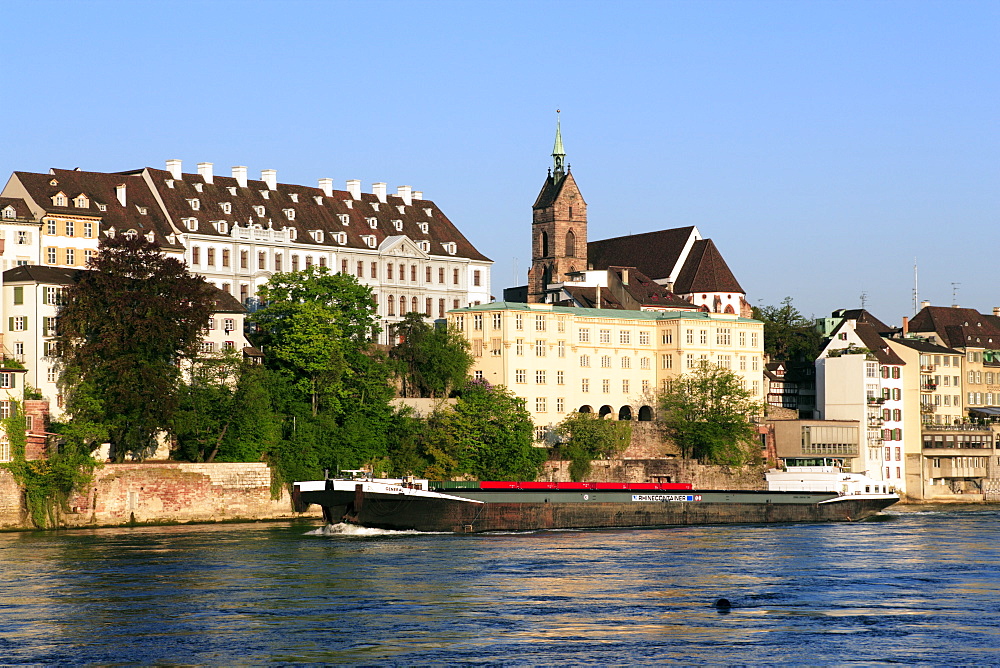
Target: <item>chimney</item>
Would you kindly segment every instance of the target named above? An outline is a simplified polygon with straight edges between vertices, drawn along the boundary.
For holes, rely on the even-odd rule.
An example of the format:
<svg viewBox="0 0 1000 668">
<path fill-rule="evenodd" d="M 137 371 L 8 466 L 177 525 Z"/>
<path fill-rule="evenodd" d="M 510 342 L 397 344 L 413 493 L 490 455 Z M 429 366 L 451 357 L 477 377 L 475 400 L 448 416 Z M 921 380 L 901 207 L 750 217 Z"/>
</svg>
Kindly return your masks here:
<svg viewBox="0 0 1000 668">
<path fill-rule="evenodd" d="M 993 307 L 992 311 L 994 316 L 1000 316 L 1000 307 Z"/>
<path fill-rule="evenodd" d="M 360 200 L 360 195 L 361 181 L 359 180 L 353 179 L 346 182 L 347 191 L 351 194 L 352 199 L 356 200 Z"/>
<path fill-rule="evenodd" d="M 627 268 L 623 268 L 622 273 L 622 282 L 626 285 L 628 285 L 629 281 L 629 269 Z"/>
<path fill-rule="evenodd" d="M 925 300 L 920 302 L 920 305 L 921 309 L 927 308 L 931 306 L 930 301 Z"/>
<path fill-rule="evenodd" d="M 413 191 L 411 195 L 412 199 L 417 200 L 421 200 L 423 199 L 423 195 L 422 191 Z"/>
<path fill-rule="evenodd" d="M 903 315 L 902 322 L 901 333 L 904 338 L 907 336 L 909 332 L 908 328 L 909 322 L 909 318 Z"/>
<path fill-rule="evenodd" d="M 232 176 L 237 182 L 239 186 L 244 188 L 247 187 L 247 166 L 234 166 L 232 169 Z"/>
<path fill-rule="evenodd" d="M 171 178 L 175 180 L 182 180 L 182 161 L 179 159 L 170 159 L 166 161 L 166 169 L 171 174 Z"/>
<path fill-rule="evenodd" d="M 410 186 L 406 185 L 407 186 L 397 186 L 397 195 L 404 200 L 404 204 L 408 206 L 412 204 L 412 195 Z"/>
<path fill-rule="evenodd" d="M 204 182 L 208 184 L 213 184 L 214 180 L 213 169 L 213 163 L 209 162 L 202 162 L 197 165 L 199 175 L 203 178 Z"/>
<path fill-rule="evenodd" d="M 333 179 L 331 178 L 320 178 L 318 181 L 318 186 L 324 193 L 326 197 L 332 197 Z"/>
<path fill-rule="evenodd" d="M 600 309 L 601 307 L 601 286 L 598 284 L 596 287 L 596 304 L 595 308 Z"/>
<path fill-rule="evenodd" d="M 261 180 L 266 183 L 269 190 L 276 190 L 276 176 L 277 172 L 273 169 L 265 169 L 261 171 Z"/>
<path fill-rule="evenodd" d="M 386 202 L 387 184 L 383 182 L 373 183 L 372 188 L 372 192 L 377 198 L 380 202 Z"/>
<path fill-rule="evenodd" d="M 126 184 L 121 184 L 115 187 L 117 198 L 122 206 L 126 206 Z"/>
</svg>

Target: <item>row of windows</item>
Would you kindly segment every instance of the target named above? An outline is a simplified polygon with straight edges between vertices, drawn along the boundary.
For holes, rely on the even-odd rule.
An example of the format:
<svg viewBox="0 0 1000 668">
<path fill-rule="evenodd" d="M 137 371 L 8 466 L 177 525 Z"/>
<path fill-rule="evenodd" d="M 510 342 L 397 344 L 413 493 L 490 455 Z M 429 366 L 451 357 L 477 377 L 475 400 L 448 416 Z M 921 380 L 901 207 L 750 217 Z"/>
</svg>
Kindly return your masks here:
<svg viewBox="0 0 1000 668">
<path fill-rule="evenodd" d="M 78 249 L 70 248 L 65 248 L 47 247 L 45 250 L 45 259 L 47 264 L 54 265 L 67 265 L 74 266 L 78 264 L 88 264 L 97 252 L 91 249 L 84 249 L 81 253 Z"/>
<path fill-rule="evenodd" d="M 923 367 L 927 367 L 932 365 L 949 367 L 950 366 L 959 367 L 960 363 L 960 357 L 947 355 L 920 355 L 919 363 Z"/>
<path fill-rule="evenodd" d="M 612 357 L 609 355 L 600 356 L 600 364 L 601 368 L 612 368 Z M 632 364 L 631 357 L 627 356 L 622 356 L 619 361 L 620 368 L 624 369 L 628 369 L 632 368 Z M 579 358 L 580 367 L 586 368 L 591 366 L 591 356 L 583 353 Z M 649 357 L 641 357 L 639 360 L 639 369 L 647 370 L 651 368 L 651 361 Z"/>
<path fill-rule="evenodd" d="M 60 221 L 49 218 L 46 222 L 46 233 L 49 235 L 59 235 L 76 238 L 78 231 L 83 238 L 95 238 L 96 224 L 88 221 L 81 224 L 71 220 Z M 18 243 L 26 243 L 30 243 L 30 238 L 25 232 L 24 242 L 22 242 L 20 234 L 18 238 Z"/>
<path fill-rule="evenodd" d="M 408 312 L 420 312 L 420 300 L 415 296 L 409 298 L 409 308 L 407 308 L 408 301 L 406 296 L 398 296 L 398 311 L 400 316 L 404 315 Z M 387 316 L 396 316 L 396 308 L 397 300 L 391 293 L 386 300 L 386 312 Z M 434 304 L 434 300 L 428 297 L 424 299 L 424 314 L 428 317 L 432 317 Z M 437 301 L 437 309 L 438 313 L 437 317 L 444 318 L 446 310 L 446 299 L 439 298 Z M 482 340 L 473 341 L 474 345 L 478 342 L 479 350 L 477 357 L 482 355 Z M 460 300 L 454 299 L 451 307 L 456 309 L 460 307 Z M 378 302 L 378 295 L 373 295 L 376 302 Z"/>
<path fill-rule="evenodd" d="M 709 339 L 709 330 L 705 329 L 696 330 L 692 329 L 685 329 L 685 344 L 694 344 L 697 332 L 697 340 L 699 345 L 708 345 Z M 715 344 L 725 346 L 732 345 L 732 328 L 720 327 L 715 330 Z M 737 337 L 738 345 L 744 348 L 747 344 L 748 332 L 744 331 L 737 331 Z M 750 347 L 757 347 L 759 339 L 758 332 L 749 332 Z M 665 339 L 664 343 L 668 343 Z"/>
</svg>

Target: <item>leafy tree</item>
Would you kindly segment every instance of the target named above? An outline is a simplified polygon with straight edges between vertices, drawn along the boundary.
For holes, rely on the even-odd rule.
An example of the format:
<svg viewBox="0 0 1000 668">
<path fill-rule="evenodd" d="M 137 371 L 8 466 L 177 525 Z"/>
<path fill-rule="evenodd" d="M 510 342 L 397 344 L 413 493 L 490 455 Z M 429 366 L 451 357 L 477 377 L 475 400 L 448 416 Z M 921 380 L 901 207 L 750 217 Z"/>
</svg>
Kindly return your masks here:
<svg viewBox="0 0 1000 668">
<path fill-rule="evenodd" d="M 595 459 L 606 459 L 621 453 L 627 448 L 631 438 L 631 422 L 602 419 L 594 414 L 573 412 L 563 419 L 555 431 L 560 440 L 557 450 L 560 456 L 571 461 L 570 468 L 571 480 L 581 481 L 589 475 L 591 468 L 591 462 Z"/>
<path fill-rule="evenodd" d="M 232 398 L 232 408 L 227 426 L 218 448 L 216 457 L 209 457 L 207 461 L 240 462 L 260 461 L 265 454 L 271 451 L 278 445 L 281 436 L 280 419 L 274 412 L 267 380 L 268 371 L 262 366 L 246 365 L 242 370 Z"/>
<path fill-rule="evenodd" d="M 254 340 L 265 350 L 267 363 L 286 378 L 295 389 L 309 398 L 312 413 L 315 417 L 323 407 L 335 411 L 344 376 L 352 366 L 364 363 L 360 358 L 370 350 L 370 341 L 380 330 L 371 291 L 348 275 L 331 273 L 328 268 L 313 266 L 303 271 L 276 274 L 257 292 L 266 305 L 249 318 L 258 327 Z"/>
<path fill-rule="evenodd" d="M 501 479 L 534 480 L 539 473 L 546 456 L 544 449 L 533 447 L 533 424 L 522 397 L 517 397 L 503 386 L 492 386 L 484 381 L 473 381 L 466 385 L 453 408 L 447 406 L 436 412 L 428 421 L 428 429 L 424 436 L 424 448 L 429 463 L 424 475 L 446 478 L 467 475 L 480 479 Z"/>
<path fill-rule="evenodd" d="M 762 306 L 753 308 L 753 318 L 764 322 L 764 350 L 770 359 L 778 361 L 812 361 L 819 355 L 822 341 L 822 337 L 811 320 L 803 316 L 792 304 L 792 296 L 783 299 L 779 306 Z"/>
<path fill-rule="evenodd" d="M 202 279 L 189 274 L 180 260 L 163 256 L 155 245 L 137 235 L 121 235 L 101 240 L 97 257 L 90 262 L 91 271 L 82 271 L 65 291 L 65 302 L 59 312 L 59 341 L 64 371 L 62 379 L 68 410 L 74 421 L 103 425 L 114 447 L 115 458 L 120 462 L 127 454 L 140 459 L 154 448 L 157 433 L 170 428 L 178 403 L 179 359 L 194 354 L 214 305 L 212 288 Z"/>
<path fill-rule="evenodd" d="M 234 409 L 234 389 L 238 381 L 243 362 L 239 353 L 227 352 L 220 355 L 211 354 L 192 358 L 187 369 L 188 380 L 180 385 L 178 409 L 175 414 L 173 428 L 176 444 L 175 456 L 183 460 L 199 462 L 212 461 L 228 432 Z"/>
<path fill-rule="evenodd" d="M 392 334 L 402 340 L 390 350 L 390 357 L 402 364 L 403 396 L 445 397 L 463 384 L 474 361 L 469 351 L 469 344 L 462 334 L 445 326 L 434 326 L 426 322 L 423 315 L 412 312 L 406 314 L 403 320 L 392 327 Z"/>
<path fill-rule="evenodd" d="M 763 406 L 755 401 L 752 392 L 744 388 L 740 378 L 728 370 L 702 362 L 696 370 L 675 379 L 668 390 L 661 393 L 659 419 L 665 431 L 679 447 L 683 457 L 697 459 L 705 463 L 736 465 L 747 463 L 759 457 L 759 451 L 756 447 L 756 435 L 755 418 L 762 413 Z"/>
</svg>

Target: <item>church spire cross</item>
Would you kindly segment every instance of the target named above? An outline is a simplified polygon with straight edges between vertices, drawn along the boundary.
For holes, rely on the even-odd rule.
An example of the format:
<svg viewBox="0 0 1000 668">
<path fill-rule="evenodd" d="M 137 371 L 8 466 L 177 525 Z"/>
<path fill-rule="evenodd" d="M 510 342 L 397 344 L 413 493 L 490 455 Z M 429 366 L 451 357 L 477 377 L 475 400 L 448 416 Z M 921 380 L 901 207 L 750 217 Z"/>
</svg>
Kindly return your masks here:
<svg viewBox="0 0 1000 668">
<path fill-rule="evenodd" d="M 557 179 L 561 179 L 564 175 L 565 153 L 561 133 L 560 117 L 559 115 L 561 110 L 557 109 L 557 126 L 554 147 L 552 155 L 554 164 L 554 174 Z"/>
</svg>

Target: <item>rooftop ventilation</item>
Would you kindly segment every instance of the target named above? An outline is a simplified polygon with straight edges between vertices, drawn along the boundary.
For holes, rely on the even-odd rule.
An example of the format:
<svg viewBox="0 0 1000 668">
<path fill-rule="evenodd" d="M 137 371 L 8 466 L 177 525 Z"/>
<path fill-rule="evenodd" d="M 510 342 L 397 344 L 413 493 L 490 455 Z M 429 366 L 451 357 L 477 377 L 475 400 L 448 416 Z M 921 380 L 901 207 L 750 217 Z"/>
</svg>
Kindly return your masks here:
<svg viewBox="0 0 1000 668">
<path fill-rule="evenodd" d="M 213 174 L 213 163 L 209 162 L 202 162 L 197 164 L 198 174 L 202 177 L 204 182 L 208 184 L 213 184 L 214 175 Z"/>
<path fill-rule="evenodd" d="M 179 159 L 170 159 L 166 161 L 166 168 L 174 180 L 182 180 L 182 161 Z"/>
<path fill-rule="evenodd" d="M 239 187 L 246 188 L 247 186 L 247 166 L 234 166 L 232 169 L 232 176 L 238 183 Z"/>
<path fill-rule="evenodd" d="M 318 181 L 318 186 L 323 192 L 326 197 L 332 197 L 333 187 L 333 178 L 320 178 Z"/>
<path fill-rule="evenodd" d="M 353 179 L 346 182 L 346 187 L 348 192 L 351 196 L 353 200 L 359 200 L 361 197 L 361 181 L 359 180 Z"/>
<path fill-rule="evenodd" d="M 261 171 L 261 179 L 267 186 L 269 190 L 276 190 L 276 178 L 277 172 L 273 169 L 265 169 Z"/>
</svg>

